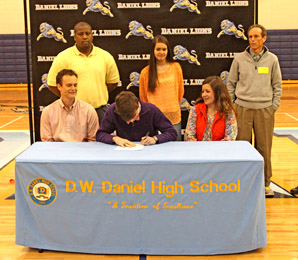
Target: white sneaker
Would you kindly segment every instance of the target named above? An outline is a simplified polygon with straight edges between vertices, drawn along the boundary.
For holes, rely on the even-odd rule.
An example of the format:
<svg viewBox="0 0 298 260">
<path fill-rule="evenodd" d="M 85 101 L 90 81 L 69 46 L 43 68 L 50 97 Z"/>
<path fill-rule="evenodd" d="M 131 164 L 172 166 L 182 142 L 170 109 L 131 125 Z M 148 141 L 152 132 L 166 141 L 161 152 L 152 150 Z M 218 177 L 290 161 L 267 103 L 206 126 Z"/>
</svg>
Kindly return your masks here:
<svg viewBox="0 0 298 260">
<path fill-rule="evenodd" d="M 274 193 L 272 189 L 269 187 L 265 187 L 265 195 L 267 198 L 274 197 Z"/>
</svg>

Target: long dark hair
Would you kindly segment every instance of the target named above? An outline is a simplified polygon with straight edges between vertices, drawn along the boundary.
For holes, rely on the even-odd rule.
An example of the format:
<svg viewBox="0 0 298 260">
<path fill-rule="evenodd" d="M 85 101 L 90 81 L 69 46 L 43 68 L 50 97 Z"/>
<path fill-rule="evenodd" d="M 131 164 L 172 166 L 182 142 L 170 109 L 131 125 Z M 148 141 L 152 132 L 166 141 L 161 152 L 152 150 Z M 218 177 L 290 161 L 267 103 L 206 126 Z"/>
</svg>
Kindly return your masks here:
<svg viewBox="0 0 298 260">
<path fill-rule="evenodd" d="M 158 81 L 158 77 L 156 63 L 156 59 L 154 54 L 154 50 L 157 43 L 163 43 L 167 45 L 167 49 L 168 51 L 166 59 L 169 62 L 173 62 L 173 58 L 172 51 L 170 47 L 169 42 L 166 37 L 160 35 L 156 35 L 152 41 L 151 49 L 150 53 L 149 68 L 148 92 L 154 92 Z"/>
<path fill-rule="evenodd" d="M 220 112 L 221 116 L 223 115 L 228 116 L 228 115 L 231 111 L 235 112 L 230 95 L 229 94 L 226 86 L 220 77 L 216 76 L 209 76 L 203 81 L 203 85 L 208 84 L 210 85 L 214 93 L 214 99 L 215 105 L 218 111 Z M 204 101 L 201 95 L 200 96 L 196 101 L 196 105 L 198 103 L 203 103 Z"/>
</svg>

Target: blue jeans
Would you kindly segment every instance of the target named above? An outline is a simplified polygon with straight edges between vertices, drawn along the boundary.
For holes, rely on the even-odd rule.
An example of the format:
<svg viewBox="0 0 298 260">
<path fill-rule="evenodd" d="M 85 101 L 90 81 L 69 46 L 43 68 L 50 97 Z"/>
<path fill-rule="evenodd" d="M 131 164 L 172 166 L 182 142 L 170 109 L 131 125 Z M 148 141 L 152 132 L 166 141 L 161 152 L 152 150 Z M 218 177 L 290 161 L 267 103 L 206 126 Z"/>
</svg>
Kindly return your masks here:
<svg viewBox="0 0 298 260">
<path fill-rule="evenodd" d="M 107 111 L 108 105 L 104 105 L 100 107 L 95 109 L 97 113 L 99 121 L 99 123 L 101 122 L 104 116 L 106 109 Z"/>
<path fill-rule="evenodd" d="M 181 121 L 180 123 L 173 125 L 178 135 L 177 141 L 181 141 Z"/>
</svg>

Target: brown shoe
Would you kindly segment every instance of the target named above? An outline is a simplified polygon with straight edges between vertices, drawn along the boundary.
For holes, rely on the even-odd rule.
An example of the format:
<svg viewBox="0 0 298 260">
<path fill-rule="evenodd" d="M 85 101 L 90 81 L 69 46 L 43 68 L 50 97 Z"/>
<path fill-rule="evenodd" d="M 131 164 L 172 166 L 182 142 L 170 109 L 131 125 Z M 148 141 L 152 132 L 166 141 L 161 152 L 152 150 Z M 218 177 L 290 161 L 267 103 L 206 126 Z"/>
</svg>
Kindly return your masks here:
<svg viewBox="0 0 298 260">
<path fill-rule="evenodd" d="M 294 195 L 297 195 L 298 193 L 298 186 L 290 190 L 290 193 Z"/>
</svg>

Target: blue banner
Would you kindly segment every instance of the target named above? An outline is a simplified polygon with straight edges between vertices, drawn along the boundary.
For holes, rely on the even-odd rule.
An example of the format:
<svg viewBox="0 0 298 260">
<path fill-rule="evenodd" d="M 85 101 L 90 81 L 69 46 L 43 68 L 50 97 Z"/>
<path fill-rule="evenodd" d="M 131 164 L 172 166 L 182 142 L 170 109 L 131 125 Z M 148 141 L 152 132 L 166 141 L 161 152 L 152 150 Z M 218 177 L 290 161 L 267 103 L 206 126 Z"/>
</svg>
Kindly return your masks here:
<svg viewBox="0 0 298 260">
<path fill-rule="evenodd" d="M 147 147 L 140 151 L 116 151 L 115 146 L 98 143 L 36 143 L 16 158 L 16 243 L 24 246 L 55 250 L 107 254 L 143 254 L 176 255 L 226 254 L 248 251 L 267 245 L 266 230 L 263 161 L 261 155 L 247 142 L 175 142 Z"/>
</svg>

